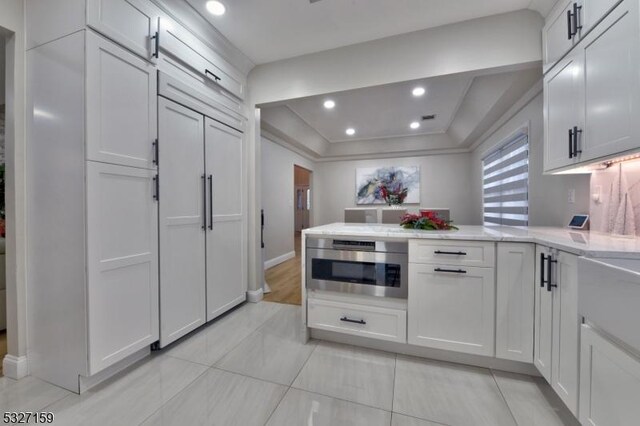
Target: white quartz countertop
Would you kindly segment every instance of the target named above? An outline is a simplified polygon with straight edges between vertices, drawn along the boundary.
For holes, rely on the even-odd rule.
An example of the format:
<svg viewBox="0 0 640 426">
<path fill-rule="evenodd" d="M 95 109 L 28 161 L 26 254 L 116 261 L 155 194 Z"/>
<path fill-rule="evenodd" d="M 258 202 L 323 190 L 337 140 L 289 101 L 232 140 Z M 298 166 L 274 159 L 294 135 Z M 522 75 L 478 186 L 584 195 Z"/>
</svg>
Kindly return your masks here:
<svg viewBox="0 0 640 426">
<path fill-rule="evenodd" d="M 615 237 L 608 234 L 586 231 L 576 231 L 564 228 L 548 227 L 520 227 L 498 226 L 492 227 L 458 225 L 459 230 L 445 231 L 425 231 L 402 228 L 398 225 L 378 224 L 358 224 L 334 223 L 303 230 L 304 235 L 308 237 L 330 237 L 334 236 L 343 237 L 397 239 L 441 239 L 489 241 L 527 242 L 540 244 L 566 251 L 577 255 L 598 258 L 621 258 L 640 259 L 640 238 L 631 238 Z"/>
</svg>

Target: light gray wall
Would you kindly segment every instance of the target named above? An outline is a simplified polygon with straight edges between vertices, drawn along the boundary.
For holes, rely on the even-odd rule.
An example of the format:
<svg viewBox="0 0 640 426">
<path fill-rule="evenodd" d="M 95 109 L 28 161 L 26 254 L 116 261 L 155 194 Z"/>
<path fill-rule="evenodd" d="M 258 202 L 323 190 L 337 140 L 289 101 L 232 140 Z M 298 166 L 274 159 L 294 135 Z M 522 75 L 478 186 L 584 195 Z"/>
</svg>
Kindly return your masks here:
<svg viewBox="0 0 640 426">
<path fill-rule="evenodd" d="M 6 65 L 5 54 L 5 43 L 4 39 L 0 36 L 0 105 L 5 104 L 5 69 Z"/>
<path fill-rule="evenodd" d="M 265 262 L 294 251 L 294 165 L 298 165 L 313 171 L 315 167 L 313 162 L 274 142 L 262 137 L 262 207 L 265 211 Z M 312 194 L 315 186 L 315 176 L 312 176 Z M 312 225 L 314 224 L 313 215 L 310 219 Z M 312 207 L 316 204 L 312 202 Z"/>
<path fill-rule="evenodd" d="M 451 217 L 457 224 L 468 224 L 472 219 L 471 213 L 470 154 L 449 154 L 412 157 L 349 161 L 319 162 L 316 165 L 314 181 L 316 190 L 316 225 L 344 221 L 344 208 L 351 207 L 356 207 L 356 168 L 363 167 L 406 166 L 420 166 L 421 178 L 421 206 L 428 207 L 442 207 L 451 209 Z M 419 205 L 408 205 L 409 209 L 417 209 Z"/>
<path fill-rule="evenodd" d="M 472 209 L 473 209 L 471 224 L 481 224 L 483 208 L 482 199 L 482 158 L 489 152 L 497 147 L 524 125 L 529 124 L 529 142 L 530 146 L 529 169 L 529 226 L 566 226 L 571 216 L 576 213 L 589 213 L 589 175 L 543 175 L 543 97 L 541 92 L 475 149 L 471 156 Z M 568 204 L 568 191 L 573 188 L 576 192 L 576 200 L 574 204 Z"/>
</svg>

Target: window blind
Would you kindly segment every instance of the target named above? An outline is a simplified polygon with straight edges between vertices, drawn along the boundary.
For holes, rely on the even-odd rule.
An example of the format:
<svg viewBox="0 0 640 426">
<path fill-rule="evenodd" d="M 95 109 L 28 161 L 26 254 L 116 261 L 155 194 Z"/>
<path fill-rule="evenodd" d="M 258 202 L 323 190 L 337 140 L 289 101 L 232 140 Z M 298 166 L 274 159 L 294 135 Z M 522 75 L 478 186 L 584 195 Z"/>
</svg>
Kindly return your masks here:
<svg viewBox="0 0 640 426">
<path fill-rule="evenodd" d="M 528 134 L 523 130 L 499 148 L 486 156 L 483 160 L 483 220 L 485 225 L 499 225 L 522 226 L 528 225 L 528 188 L 529 154 Z"/>
</svg>

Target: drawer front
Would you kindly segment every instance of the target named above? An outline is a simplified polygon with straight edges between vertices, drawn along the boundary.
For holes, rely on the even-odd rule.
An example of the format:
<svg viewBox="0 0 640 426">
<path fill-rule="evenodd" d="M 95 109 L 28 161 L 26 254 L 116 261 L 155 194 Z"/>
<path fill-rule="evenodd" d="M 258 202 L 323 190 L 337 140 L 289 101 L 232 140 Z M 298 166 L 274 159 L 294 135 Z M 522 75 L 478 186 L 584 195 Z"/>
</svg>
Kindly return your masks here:
<svg viewBox="0 0 640 426">
<path fill-rule="evenodd" d="M 383 340 L 406 343 L 406 311 L 386 308 L 314 299 L 308 299 L 308 327 Z"/>
<path fill-rule="evenodd" d="M 225 60 L 196 37 L 180 26 L 163 18 L 160 22 L 160 40 L 159 44 L 162 51 L 166 52 L 191 67 L 211 82 L 218 85 L 240 99 L 244 99 L 246 87 L 246 79 L 241 73 L 229 64 Z"/>
<path fill-rule="evenodd" d="M 411 240 L 409 246 L 409 263 L 420 263 L 446 265 L 457 265 L 481 267 L 494 267 L 495 263 L 495 243 L 468 241 L 444 241 L 422 240 Z"/>
</svg>

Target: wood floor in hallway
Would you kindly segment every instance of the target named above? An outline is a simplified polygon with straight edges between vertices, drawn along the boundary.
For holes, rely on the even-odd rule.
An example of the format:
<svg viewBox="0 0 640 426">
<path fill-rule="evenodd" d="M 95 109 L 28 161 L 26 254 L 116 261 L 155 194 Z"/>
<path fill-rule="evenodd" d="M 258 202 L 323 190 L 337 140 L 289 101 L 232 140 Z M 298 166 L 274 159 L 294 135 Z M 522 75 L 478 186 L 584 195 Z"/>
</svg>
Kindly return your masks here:
<svg viewBox="0 0 640 426">
<path fill-rule="evenodd" d="M 295 305 L 301 305 L 301 238 L 300 233 L 296 233 L 295 238 L 295 248 L 296 256 L 293 258 L 271 268 L 266 271 L 265 275 L 265 279 L 271 288 L 271 293 L 265 295 L 264 300 L 272 302 L 283 303 Z"/>
</svg>

